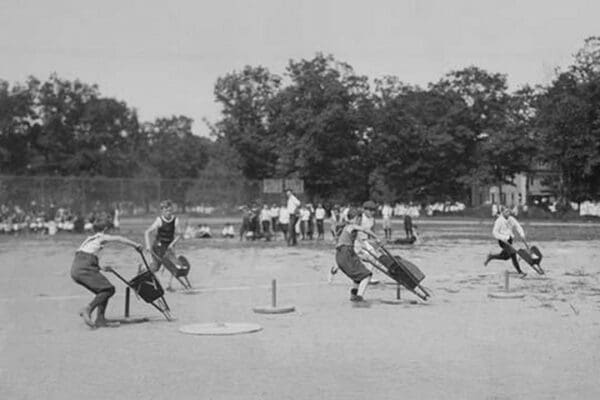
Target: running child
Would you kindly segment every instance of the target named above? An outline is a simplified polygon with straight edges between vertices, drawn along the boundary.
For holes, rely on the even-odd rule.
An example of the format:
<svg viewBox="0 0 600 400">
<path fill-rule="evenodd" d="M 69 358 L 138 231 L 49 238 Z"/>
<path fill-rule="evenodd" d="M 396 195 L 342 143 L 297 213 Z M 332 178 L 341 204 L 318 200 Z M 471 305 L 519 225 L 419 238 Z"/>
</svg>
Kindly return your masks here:
<svg viewBox="0 0 600 400">
<path fill-rule="evenodd" d="M 110 267 L 100 267 L 99 263 L 98 254 L 103 247 L 107 243 L 115 242 L 131 246 L 140 251 L 142 250 L 142 245 L 122 236 L 110 235 L 100 232 L 85 239 L 76 251 L 73 263 L 71 269 L 71 276 L 74 281 L 91 291 L 96 295 L 92 301 L 87 306 L 80 310 L 79 314 L 87 325 L 92 328 L 111 326 L 118 326 L 112 321 L 105 319 L 105 313 L 109 299 L 115 294 L 115 288 L 100 271 L 110 271 Z M 97 309 L 96 320 L 92 321 L 92 312 Z"/>
<path fill-rule="evenodd" d="M 165 200 L 160 203 L 161 215 L 157 217 L 150 227 L 145 232 L 144 236 L 147 251 L 152 255 L 152 260 L 150 264 L 150 269 L 154 272 L 158 271 L 162 263 L 162 258 L 167 257 L 172 260 L 175 260 L 175 255 L 173 251 L 173 247 L 181 238 L 178 218 L 173 214 L 173 203 L 169 200 Z M 153 232 L 157 233 L 153 242 L 151 245 L 150 237 Z M 171 289 L 173 275 L 171 275 L 167 289 Z"/>
<path fill-rule="evenodd" d="M 350 300 L 362 306 L 367 305 L 363 297 L 370 280 L 372 273 L 362 262 L 354 250 L 354 243 L 358 232 L 363 232 L 372 237 L 379 243 L 379 239 L 370 229 L 366 229 L 358 225 L 359 213 L 354 209 L 350 209 L 347 214 L 348 222 L 341 230 L 337 240 L 336 249 L 336 266 L 332 268 L 331 273 L 335 274 L 338 268 L 342 270 L 353 282 L 353 287 L 351 290 Z"/>
<path fill-rule="evenodd" d="M 514 236 L 516 231 L 522 240 L 525 240 L 525 233 L 522 227 L 516 219 L 510 215 L 511 213 L 510 209 L 504 206 L 500 206 L 499 214 L 494 224 L 493 231 L 493 235 L 498 241 L 498 243 L 502 250 L 500 253 L 496 254 L 489 253 L 484 263 L 486 267 L 490 261 L 495 259 L 502 260 L 507 260 L 510 258 L 514 267 L 521 276 L 521 277 L 525 277 L 527 274 L 522 271 L 519 264 L 516 251 L 512 246 Z"/>
</svg>

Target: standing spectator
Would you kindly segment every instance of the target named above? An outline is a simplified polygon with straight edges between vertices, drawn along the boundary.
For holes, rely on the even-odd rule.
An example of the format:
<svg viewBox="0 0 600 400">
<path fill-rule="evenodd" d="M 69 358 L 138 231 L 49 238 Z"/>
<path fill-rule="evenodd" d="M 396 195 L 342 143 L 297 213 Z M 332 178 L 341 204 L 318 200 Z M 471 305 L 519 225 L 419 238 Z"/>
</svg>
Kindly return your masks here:
<svg viewBox="0 0 600 400">
<path fill-rule="evenodd" d="M 413 226 L 412 218 L 407 212 L 404 217 L 404 226 L 406 237 L 406 238 L 410 240 L 414 237 Z"/>
<path fill-rule="evenodd" d="M 301 203 L 300 202 L 291 189 L 286 189 L 287 203 L 287 208 L 289 216 L 288 244 L 289 246 L 293 246 L 297 245 L 297 240 L 295 228 L 298 218 L 298 209 Z"/>
<path fill-rule="evenodd" d="M 317 229 L 317 240 L 323 240 L 324 238 L 324 221 L 326 212 L 321 203 L 318 203 L 317 207 L 315 211 L 315 217 Z"/>
<path fill-rule="evenodd" d="M 315 227 L 315 211 L 313 205 L 309 203 L 306 208 L 307 208 L 309 215 L 307 223 L 307 238 L 310 240 L 314 239 L 313 238 Z"/>
<path fill-rule="evenodd" d="M 250 210 L 246 205 L 242 209 L 242 220 L 239 233 L 240 241 L 242 241 L 247 238 L 247 233 L 251 231 L 251 220 L 252 214 Z"/>
<path fill-rule="evenodd" d="M 257 205 L 256 204 L 252 206 L 251 211 L 250 228 L 252 232 L 252 240 L 256 240 L 260 238 L 261 236 L 261 229 L 259 217 L 260 217 L 260 211 Z"/>
<path fill-rule="evenodd" d="M 278 223 L 279 215 L 279 208 L 277 204 L 273 203 L 270 209 L 271 225 L 271 232 L 274 240 L 278 239 L 277 238 Z"/>
<path fill-rule="evenodd" d="M 383 206 L 381 211 L 382 215 L 382 223 L 386 240 L 390 240 L 392 239 L 392 235 L 391 218 L 393 215 L 393 209 L 389 203 L 390 202 L 385 202 Z"/>
<path fill-rule="evenodd" d="M 267 241 L 270 241 L 271 235 L 271 213 L 269 208 L 267 204 L 264 204 L 259 217 L 262 231 L 263 235 Z"/>
<path fill-rule="evenodd" d="M 46 222 L 53 220 L 56 218 L 56 207 L 53 201 L 51 201 L 49 206 L 47 214 L 47 218 Z"/>
<path fill-rule="evenodd" d="M 306 206 L 302 205 L 299 212 L 300 214 L 300 229 L 301 237 L 302 241 L 307 239 L 307 234 L 308 224 L 310 217 L 310 212 Z"/>
<path fill-rule="evenodd" d="M 278 221 L 279 223 L 279 228 L 283 234 L 284 238 L 284 239 L 287 243 L 288 240 L 288 231 L 290 223 L 290 219 L 288 210 L 284 203 L 283 203 L 279 209 Z"/>
<path fill-rule="evenodd" d="M 116 203 L 113 210 L 113 229 L 116 231 L 120 231 L 120 219 L 121 211 L 118 203 Z"/>
</svg>

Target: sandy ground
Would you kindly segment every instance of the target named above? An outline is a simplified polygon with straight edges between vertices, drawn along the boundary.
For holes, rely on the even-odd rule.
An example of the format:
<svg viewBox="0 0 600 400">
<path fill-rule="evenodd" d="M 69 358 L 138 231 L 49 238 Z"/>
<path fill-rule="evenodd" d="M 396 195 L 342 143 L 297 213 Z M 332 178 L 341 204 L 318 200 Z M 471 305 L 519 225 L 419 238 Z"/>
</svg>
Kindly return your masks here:
<svg viewBox="0 0 600 400">
<path fill-rule="evenodd" d="M 422 223 L 423 240 L 419 245 L 390 248 L 416 263 L 428 275 L 423 283 L 434 294 L 429 303 L 415 302 L 415 296 L 403 290 L 401 305 L 387 305 L 380 301 L 395 298 L 395 287 L 380 273 L 381 284 L 369 286 L 370 308 L 354 308 L 349 301 L 349 280 L 338 274 L 332 284 L 327 284 L 327 272 L 334 260 L 331 244 L 302 244 L 295 248 L 284 247 L 282 242 L 253 244 L 219 240 L 189 240 L 179 248 L 192 261 L 191 279 L 197 294 L 168 293 L 166 298 L 178 320 L 169 323 L 149 305 L 132 299 L 132 315 L 151 317 L 150 322 L 93 330 L 84 326 L 76 311 L 91 299 L 91 294 L 70 280 L 69 271 L 73 251 L 82 237 L 36 238 L 0 238 L 0 399 L 363 399 L 600 399 L 600 265 L 598 257 L 599 240 L 535 241 L 544 253 L 545 277 L 536 276 L 530 268 L 527 279 L 511 278 L 511 289 L 525 294 L 524 299 L 494 299 L 487 296 L 502 290 L 504 271 L 512 269 L 509 262 L 493 261 L 487 268 L 481 265 L 487 252 L 498 250 L 492 241 L 477 239 L 489 233 L 489 225 L 455 224 L 447 232 L 469 231 L 469 235 L 432 234 Z M 232 336 L 195 336 L 180 334 L 178 327 L 196 322 L 240 322 L 261 324 L 261 332 Z M 104 250 L 101 263 L 112 265 L 126 276 L 133 277 L 140 259 L 132 249 L 113 245 Z M 296 312 L 282 315 L 258 315 L 251 309 L 271 304 L 270 280 L 278 280 L 278 305 L 294 305 Z M 123 316 L 124 285 L 109 275 L 118 290 L 107 311 L 110 317 Z M 565 226 L 544 225 L 536 228 L 550 235 Z M 141 240 L 139 232 L 130 235 Z"/>
</svg>

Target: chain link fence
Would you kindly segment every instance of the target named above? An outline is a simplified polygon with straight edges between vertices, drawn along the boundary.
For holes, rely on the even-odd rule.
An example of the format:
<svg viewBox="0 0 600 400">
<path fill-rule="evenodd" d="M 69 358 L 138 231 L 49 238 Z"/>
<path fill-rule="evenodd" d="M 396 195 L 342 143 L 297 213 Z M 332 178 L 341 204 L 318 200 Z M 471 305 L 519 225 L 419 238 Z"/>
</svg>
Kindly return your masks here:
<svg viewBox="0 0 600 400">
<path fill-rule="evenodd" d="M 241 205 L 253 202 L 262 197 L 262 186 L 260 181 L 251 181 L 237 177 L 212 175 L 193 179 L 143 179 L 95 177 L 91 178 L 73 177 L 40 177 L 0 175 L 0 203 L 9 206 L 18 206 L 27 210 L 33 202 L 42 207 L 56 206 L 68 208 L 83 215 L 95 209 L 107 209 L 119 206 L 123 216 L 140 215 L 157 212 L 159 201 L 169 198 L 175 203 L 178 210 L 183 212 L 203 214 L 226 214 L 236 210 Z"/>
</svg>

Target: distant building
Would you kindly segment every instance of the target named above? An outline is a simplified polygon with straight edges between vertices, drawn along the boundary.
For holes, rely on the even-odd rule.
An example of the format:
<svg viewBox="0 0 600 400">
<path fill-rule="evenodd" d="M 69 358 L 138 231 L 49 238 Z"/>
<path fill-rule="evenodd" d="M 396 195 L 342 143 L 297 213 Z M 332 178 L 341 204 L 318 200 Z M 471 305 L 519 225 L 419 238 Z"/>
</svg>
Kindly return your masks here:
<svg viewBox="0 0 600 400">
<path fill-rule="evenodd" d="M 497 185 L 483 186 L 473 185 L 471 191 L 471 206 L 475 207 L 486 204 L 499 204 L 511 207 L 529 205 L 556 201 L 556 193 L 549 184 L 552 179 L 557 176 L 557 172 L 551 170 L 546 164 L 536 164 L 529 173 L 521 173 L 516 175 L 513 180 L 513 184 L 503 184 L 500 191 Z"/>
</svg>

